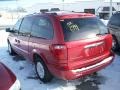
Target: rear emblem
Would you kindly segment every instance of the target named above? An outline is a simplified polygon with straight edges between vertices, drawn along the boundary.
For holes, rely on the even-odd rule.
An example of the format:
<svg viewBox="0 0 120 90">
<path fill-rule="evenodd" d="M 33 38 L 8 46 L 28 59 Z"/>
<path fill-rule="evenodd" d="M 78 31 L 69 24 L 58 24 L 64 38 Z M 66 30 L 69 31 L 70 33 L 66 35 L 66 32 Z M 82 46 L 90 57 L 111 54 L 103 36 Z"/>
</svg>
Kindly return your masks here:
<svg viewBox="0 0 120 90">
<path fill-rule="evenodd" d="M 85 48 L 85 52 L 86 56 L 91 56 L 95 55 L 100 54 L 104 51 L 104 42 L 100 42 L 98 43 L 93 44 L 89 45 L 87 45 L 83 48 Z"/>
</svg>

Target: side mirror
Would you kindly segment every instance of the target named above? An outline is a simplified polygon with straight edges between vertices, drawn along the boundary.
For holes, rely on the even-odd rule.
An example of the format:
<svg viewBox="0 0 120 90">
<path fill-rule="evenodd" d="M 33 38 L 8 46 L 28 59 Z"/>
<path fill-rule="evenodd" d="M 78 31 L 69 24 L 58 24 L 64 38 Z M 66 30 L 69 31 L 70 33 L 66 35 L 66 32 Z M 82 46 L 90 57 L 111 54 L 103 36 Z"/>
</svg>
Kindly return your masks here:
<svg viewBox="0 0 120 90">
<path fill-rule="evenodd" d="M 10 32 L 10 28 L 6 28 L 6 32 Z"/>
<path fill-rule="evenodd" d="M 14 31 L 12 29 L 8 28 L 6 28 L 6 32 L 9 32 L 14 33 Z"/>
</svg>

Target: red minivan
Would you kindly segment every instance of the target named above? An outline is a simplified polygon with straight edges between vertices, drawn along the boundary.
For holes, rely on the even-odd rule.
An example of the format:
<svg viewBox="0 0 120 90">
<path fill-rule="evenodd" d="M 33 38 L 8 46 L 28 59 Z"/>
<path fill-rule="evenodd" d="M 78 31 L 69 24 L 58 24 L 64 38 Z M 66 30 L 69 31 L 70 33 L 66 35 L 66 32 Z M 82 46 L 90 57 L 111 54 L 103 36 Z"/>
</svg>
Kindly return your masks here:
<svg viewBox="0 0 120 90">
<path fill-rule="evenodd" d="M 35 66 L 36 72 L 40 80 L 46 83 L 52 80 L 53 76 L 55 76 L 64 80 L 70 80 L 79 78 L 86 75 L 91 74 L 100 70 L 104 68 L 111 63 L 114 57 L 114 56 L 111 51 L 112 43 L 112 38 L 111 34 L 109 34 L 106 27 L 95 15 L 86 13 L 76 13 L 63 11 L 60 11 L 56 12 L 52 12 L 40 13 L 28 15 L 23 18 L 19 19 L 12 29 L 8 28 L 7 27 L 6 31 L 11 33 L 8 38 L 8 49 L 10 54 L 13 55 L 16 53 L 23 56 L 27 59 L 35 63 Z"/>
</svg>

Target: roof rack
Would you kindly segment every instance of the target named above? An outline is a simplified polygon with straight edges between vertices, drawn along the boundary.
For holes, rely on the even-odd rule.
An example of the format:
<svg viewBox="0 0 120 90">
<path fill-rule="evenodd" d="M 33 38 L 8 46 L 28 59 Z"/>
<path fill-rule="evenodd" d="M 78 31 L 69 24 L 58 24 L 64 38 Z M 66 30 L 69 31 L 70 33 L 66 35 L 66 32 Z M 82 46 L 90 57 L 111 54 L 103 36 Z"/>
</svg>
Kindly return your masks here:
<svg viewBox="0 0 120 90">
<path fill-rule="evenodd" d="M 60 9 L 58 8 L 51 8 L 50 11 L 60 11 Z"/>
<path fill-rule="evenodd" d="M 76 13 L 72 11 L 48 11 L 50 12 L 45 12 L 45 14 L 56 15 L 64 13 Z"/>
<path fill-rule="evenodd" d="M 49 12 L 49 10 L 47 9 L 40 9 L 40 12 L 43 13 Z"/>
</svg>

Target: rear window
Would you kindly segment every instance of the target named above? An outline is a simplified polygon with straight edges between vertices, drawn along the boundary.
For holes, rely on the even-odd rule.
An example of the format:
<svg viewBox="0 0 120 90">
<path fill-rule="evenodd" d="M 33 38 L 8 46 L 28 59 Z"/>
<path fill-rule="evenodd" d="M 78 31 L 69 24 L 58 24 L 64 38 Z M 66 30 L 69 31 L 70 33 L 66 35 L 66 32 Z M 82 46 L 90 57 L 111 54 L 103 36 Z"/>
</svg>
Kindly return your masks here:
<svg viewBox="0 0 120 90">
<path fill-rule="evenodd" d="M 92 18 L 79 18 L 69 19 L 65 19 L 60 21 L 61 23 L 62 29 L 63 27 L 64 40 L 67 41 L 79 40 L 80 39 L 92 38 L 96 36 L 96 34 L 104 34 L 108 33 L 106 26 L 102 23 L 102 21 L 95 17 L 90 17 Z"/>
<path fill-rule="evenodd" d="M 103 7 L 103 11 L 110 11 L 110 7 Z M 112 11 L 116 11 L 114 7 L 112 7 Z"/>
<path fill-rule="evenodd" d="M 113 15 L 110 20 L 108 24 L 109 25 L 107 26 L 112 25 L 120 27 L 120 13 L 117 13 Z"/>
</svg>

